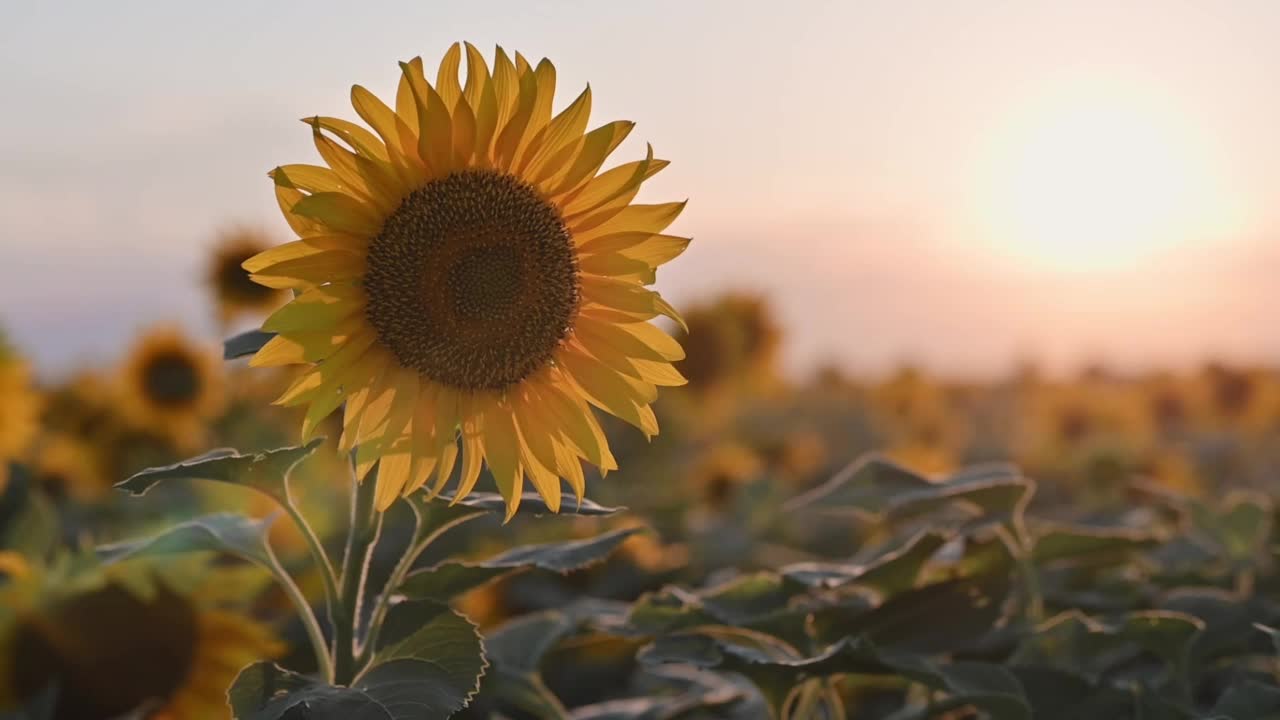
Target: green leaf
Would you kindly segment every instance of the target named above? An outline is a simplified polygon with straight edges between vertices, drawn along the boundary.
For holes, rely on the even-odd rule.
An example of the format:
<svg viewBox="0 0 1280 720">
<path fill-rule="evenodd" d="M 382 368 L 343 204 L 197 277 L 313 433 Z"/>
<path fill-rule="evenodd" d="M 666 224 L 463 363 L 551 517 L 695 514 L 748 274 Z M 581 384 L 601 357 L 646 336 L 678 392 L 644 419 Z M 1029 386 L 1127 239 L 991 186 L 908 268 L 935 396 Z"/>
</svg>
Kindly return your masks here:
<svg viewBox="0 0 1280 720">
<path fill-rule="evenodd" d="M 1152 547 L 1162 539 L 1155 533 L 1130 528 L 1074 526 L 1055 526 L 1050 529 L 1038 533 L 1034 541 L 1032 557 L 1037 564 L 1069 559 L 1081 559 L 1093 564 L 1122 561 L 1137 551 Z"/>
<path fill-rule="evenodd" d="M 1204 625 L 1199 619 L 1187 614 L 1167 611 L 1144 611 L 1131 613 L 1114 623 L 1105 623 L 1076 611 L 1069 611 L 1052 618 L 1037 628 L 1035 634 L 1024 641 L 1012 661 L 1016 664 L 1050 666 L 1075 672 L 1095 682 L 1113 667 L 1137 656 L 1139 652 L 1146 651 L 1161 659 L 1171 668 L 1183 668 L 1188 660 L 1191 644 Z"/>
<path fill-rule="evenodd" d="M 1081 675 L 1067 671 L 1042 666 L 1014 666 L 1009 668 L 1012 675 L 1017 679 L 1032 710 L 1032 716 L 1038 720 L 1079 720 L 1083 718 L 1126 718 L 1132 716 L 1134 701 L 1133 693 L 1106 686 L 1097 685 Z"/>
<path fill-rule="evenodd" d="M 60 530 L 57 513 L 50 501 L 41 494 L 30 492 L 30 476 L 22 467 L 14 465 L 10 468 L 11 476 L 0 500 L 0 549 L 13 551 L 29 558 L 45 558 L 58 543 Z"/>
<path fill-rule="evenodd" d="M 235 720 L 279 720 L 299 718 L 310 720 L 420 720 L 424 718 L 446 718 L 464 707 L 470 696 L 468 688 L 458 686 L 451 670 L 427 661 L 408 659 L 400 659 L 373 667 L 348 687 L 329 686 L 269 663 L 261 662 L 244 669 L 227 693 Z"/>
<path fill-rule="evenodd" d="M 479 680 L 488 664 L 476 626 L 446 605 L 422 601 L 408 601 L 394 605 L 385 619 L 381 638 L 381 646 L 375 652 L 372 662 L 374 667 L 400 659 L 411 659 L 429 662 L 442 671 L 452 688 L 468 688 L 464 700 L 478 691 Z"/>
<path fill-rule="evenodd" d="M 148 468 L 115 485 L 135 496 L 143 495 L 159 483 L 170 480 L 207 480 L 249 487 L 262 492 L 283 505 L 286 501 L 285 479 L 297 465 L 311 455 L 322 442 L 324 438 L 317 438 L 303 446 L 281 448 L 260 453 L 244 454 L 229 448 L 216 449 L 202 455 L 168 466 Z"/>
<path fill-rule="evenodd" d="M 1262 551 L 1271 535 L 1274 515 L 1271 499 L 1263 495 L 1251 493 L 1233 493 L 1226 501 L 1216 524 L 1217 538 L 1224 548 L 1229 559 L 1238 564 L 1247 564 Z"/>
<path fill-rule="evenodd" d="M 563 503 L 558 513 L 552 512 L 545 500 L 535 492 L 525 492 L 522 496 L 520 505 L 517 513 L 525 515 L 568 515 L 601 516 L 613 515 L 626 509 L 625 507 L 607 507 L 585 498 L 580 503 L 567 501 Z M 497 513 L 506 513 L 506 503 L 500 494 L 487 492 L 472 492 L 456 503 L 467 507 Z M 453 503 L 453 496 L 449 493 L 443 493 L 431 502 Z"/>
<path fill-rule="evenodd" d="M 255 354 L 268 342 L 275 337 L 275 333 L 258 330 L 251 330 L 232 337 L 224 341 L 224 360 L 231 360 Z"/>
<path fill-rule="evenodd" d="M 739 673 L 751 679 L 766 697 L 776 713 L 793 688 L 806 679 L 841 674 L 868 674 L 897 675 L 952 694 L 959 704 L 968 704 L 988 711 L 995 720 L 1022 720 L 1032 717 L 1017 680 L 1002 667 L 986 663 L 964 662 L 940 665 L 916 655 L 880 650 L 864 639 L 843 639 L 817 655 L 804 656 L 794 647 L 774 637 L 740 628 L 708 626 L 685 633 L 658 638 L 638 655 L 645 663 L 678 663 Z"/>
<path fill-rule="evenodd" d="M 485 639 L 486 652 L 493 667 L 484 680 L 481 699 L 505 709 L 514 709 L 542 720 L 567 720 L 569 713 L 555 696 L 544 684 L 537 671 L 545 655 L 563 639 L 577 629 L 578 621 L 566 613 L 552 610 L 526 615 L 508 622 L 493 630 Z"/>
<path fill-rule="evenodd" d="M 976 646 L 1003 615 L 1005 601 L 1010 589 L 1010 577 L 1004 573 L 978 577 L 954 579 L 928 585 L 899 594 L 870 610 L 857 604 L 819 609 L 813 613 L 813 632 L 819 640 L 830 642 L 846 636 L 864 636 L 881 647 L 924 653 L 958 652 Z"/>
<path fill-rule="evenodd" d="M 1195 638 L 1191 649 L 1193 669 L 1204 667 L 1237 656 L 1263 653 L 1269 649 L 1265 636 L 1257 631 L 1257 623 L 1276 622 L 1280 617 L 1263 597 L 1243 598 L 1233 593 L 1209 588 L 1184 588 L 1170 592 L 1159 601 L 1158 609 L 1194 616 L 1204 623 L 1204 630 Z"/>
<path fill-rule="evenodd" d="M 584 568 L 601 561 L 614 551 L 630 536 L 642 530 L 641 528 L 625 528 L 604 533 L 593 538 L 517 547 L 483 562 L 473 563 L 451 561 L 411 573 L 398 591 L 412 598 L 446 602 L 456 596 L 507 574 L 534 568 L 563 573 Z"/>
<path fill-rule="evenodd" d="M 923 567 L 947 541 L 948 537 L 940 533 L 922 532 L 913 537 L 903 546 L 882 555 L 870 564 L 832 563 L 800 563 L 783 567 L 780 571 L 783 577 L 805 587 L 830 589 L 853 583 L 871 588 L 884 595 L 889 595 L 909 589 L 914 586 Z"/>
<path fill-rule="evenodd" d="M 874 514 L 885 510 L 894 498 L 904 493 L 932 488 L 935 484 L 925 477 L 906 468 L 878 454 L 868 454 L 856 460 L 827 482 L 787 503 L 784 512 L 808 507 L 820 511 L 856 510 Z"/>
<path fill-rule="evenodd" d="M 275 566 L 267 541 L 267 532 L 274 520 L 274 516 L 258 520 L 232 513 L 219 513 L 202 517 L 173 526 L 150 538 L 100 546 L 96 550 L 103 563 L 111 563 L 138 556 L 161 555 L 195 552 L 229 552 L 271 569 Z"/>
<path fill-rule="evenodd" d="M 1246 679 L 1231 685 L 1218 699 L 1211 711 L 1211 717 L 1235 720 L 1275 720 L 1280 717 L 1280 688 L 1273 684 L 1264 684 L 1254 680 Z"/>
<path fill-rule="evenodd" d="M 894 498 L 886 508 L 885 515 L 892 522 L 900 522 L 917 518 L 944 508 L 956 506 L 968 508 L 984 520 L 1003 522 L 1020 521 L 1022 512 L 1034 493 L 1035 483 L 1029 479 L 1016 476 L 985 477 L 959 482 L 941 484 L 928 488 L 905 493 Z"/>
</svg>

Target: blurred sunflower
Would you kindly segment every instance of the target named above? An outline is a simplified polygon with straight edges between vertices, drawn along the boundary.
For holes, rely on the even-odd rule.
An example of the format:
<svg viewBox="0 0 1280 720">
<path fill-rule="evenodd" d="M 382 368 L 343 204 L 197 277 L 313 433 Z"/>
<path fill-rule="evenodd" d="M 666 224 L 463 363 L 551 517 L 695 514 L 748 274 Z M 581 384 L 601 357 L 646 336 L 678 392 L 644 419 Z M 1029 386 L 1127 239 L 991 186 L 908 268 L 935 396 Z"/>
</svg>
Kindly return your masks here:
<svg viewBox="0 0 1280 720">
<path fill-rule="evenodd" d="M 52 720 L 118 717 L 141 711 L 154 720 L 229 717 L 225 691 L 242 667 L 259 659 L 278 656 L 284 649 L 263 626 L 231 612 L 201 607 L 193 598 L 179 594 L 162 581 L 116 574 L 67 579 L 59 573 L 33 569 L 0 590 L 5 612 L 0 617 L 0 708 L 20 708 L 54 683 L 56 691 Z"/>
<path fill-rule="evenodd" d="M 753 449 L 734 443 L 723 443 L 710 449 L 697 461 L 693 473 L 695 496 L 701 507 L 716 512 L 723 511 L 731 502 L 737 489 L 760 474 L 763 468 L 762 460 Z"/>
<path fill-rule="evenodd" d="M 776 351 L 780 344 L 781 334 L 769 304 L 760 296 L 740 292 L 725 295 L 708 304 L 691 308 L 686 315 L 686 329 L 678 338 L 687 351 L 687 357 L 676 366 L 689 380 L 690 387 L 696 389 L 711 389 L 730 379 L 744 379 L 758 386 L 770 384 L 775 378 Z"/>
<path fill-rule="evenodd" d="M 0 488 L 4 487 L 8 479 L 9 463 L 23 455 L 38 431 L 42 406 L 41 400 L 33 385 L 31 373 L 27 363 L 16 355 L 0 334 Z"/>
<path fill-rule="evenodd" d="M 199 445 L 206 423 L 217 415 L 224 406 L 223 380 L 218 359 L 209 350 L 195 344 L 176 329 L 161 328 L 145 335 L 137 344 L 124 364 L 119 380 L 120 411 L 128 424 L 169 440 L 181 449 L 190 449 Z"/>
<path fill-rule="evenodd" d="M 82 440 L 66 434 L 55 434 L 42 440 L 33 463 L 33 476 L 35 483 L 53 498 L 68 498 L 77 502 L 90 502 L 100 499 L 111 488 L 111 480 L 107 477 L 93 448 Z"/>
<path fill-rule="evenodd" d="M 680 322 L 677 312 L 651 289 L 657 267 L 681 254 L 690 240 L 661 233 L 682 211 L 684 203 L 632 204 L 642 183 L 669 164 L 652 156 L 599 173 L 600 167 L 634 125 L 616 121 L 586 133 L 592 95 L 589 87 L 558 115 L 551 116 L 557 71 L 547 59 L 535 66 L 498 48 L 492 69 L 469 43 L 465 85 L 458 80 L 463 49 L 455 43 L 446 53 L 432 86 L 419 57 L 403 65 L 394 111 L 359 85 L 352 89 L 352 104 L 376 134 L 343 119 L 310 118 L 317 150 L 328 166 L 286 165 L 271 172 L 280 206 L 300 240 L 266 251 L 244 264 L 255 280 L 270 287 L 295 289 L 301 294 L 266 320 L 262 329 L 278 334 L 252 359 L 253 366 L 304 365 L 279 404 L 308 406 L 302 433 L 309 437 L 323 419 L 345 403 L 342 449 L 355 448 L 360 479 L 379 461 L 376 504 L 381 509 L 435 477 L 432 493 L 444 487 L 456 462 L 462 466 L 457 498 L 470 493 L 485 462 L 514 514 L 526 473 L 553 510 L 560 506 L 562 477 L 580 498 L 585 490 L 581 458 L 607 471 L 617 466 L 589 404 L 628 421 L 651 437 L 659 431 L 651 405 L 659 387 L 685 382 L 670 363 L 685 356 L 678 343 L 648 321 L 662 314 Z"/>
<path fill-rule="evenodd" d="M 226 326 L 243 315 L 264 315 L 277 308 L 287 300 L 287 293 L 255 282 L 250 278 L 250 274 L 243 266 L 246 261 L 268 249 L 272 245 L 263 233 L 247 228 L 236 228 L 220 234 L 212 252 L 207 271 L 207 283 L 214 297 L 220 321 Z"/>
</svg>

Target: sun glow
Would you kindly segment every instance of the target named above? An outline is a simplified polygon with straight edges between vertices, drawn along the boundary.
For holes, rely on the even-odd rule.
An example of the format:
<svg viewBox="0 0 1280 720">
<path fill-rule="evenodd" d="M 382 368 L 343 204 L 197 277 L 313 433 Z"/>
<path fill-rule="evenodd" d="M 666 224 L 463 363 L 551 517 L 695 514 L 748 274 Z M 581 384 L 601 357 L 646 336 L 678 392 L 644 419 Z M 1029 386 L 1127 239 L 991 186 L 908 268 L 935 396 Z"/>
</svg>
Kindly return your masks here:
<svg viewBox="0 0 1280 720">
<path fill-rule="evenodd" d="M 979 182 L 983 232 L 1002 254 L 1061 271 L 1091 271 L 1129 267 L 1149 262 L 1179 245 L 1223 235 L 1230 222 L 1230 204 L 1204 134 L 1186 124 L 1177 110 L 1120 93 L 1108 94 L 1094 92 L 1040 103 L 1036 110 L 1016 118 L 998 136 L 984 163 L 985 177 Z"/>
</svg>

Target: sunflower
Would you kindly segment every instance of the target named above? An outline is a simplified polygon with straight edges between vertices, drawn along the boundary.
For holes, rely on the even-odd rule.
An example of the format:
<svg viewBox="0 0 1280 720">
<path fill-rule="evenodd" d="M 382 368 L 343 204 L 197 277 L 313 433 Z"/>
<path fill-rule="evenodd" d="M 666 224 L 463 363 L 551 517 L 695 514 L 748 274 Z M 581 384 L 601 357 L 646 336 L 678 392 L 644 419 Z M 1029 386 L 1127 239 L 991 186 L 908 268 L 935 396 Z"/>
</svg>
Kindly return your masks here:
<svg viewBox="0 0 1280 720">
<path fill-rule="evenodd" d="M 739 487 L 758 476 L 763 468 L 763 463 L 757 453 L 746 446 L 735 443 L 722 443 L 705 452 L 695 465 L 693 476 L 697 499 L 702 507 L 718 512 L 724 510 L 730 503 Z"/>
<path fill-rule="evenodd" d="M 498 48 L 492 69 L 474 47 L 466 45 L 466 84 L 459 83 L 462 48 L 455 43 L 445 55 L 432 86 L 420 58 L 403 64 L 394 110 L 362 87 L 352 88 L 354 110 L 375 132 L 339 118 L 311 117 L 314 141 L 327 166 L 287 165 L 270 172 L 284 216 L 300 239 L 258 255 L 244 265 L 258 282 L 300 294 L 266 320 L 262 329 L 278 334 L 251 360 L 255 366 L 303 365 L 298 377 L 277 403 L 307 406 L 303 436 L 344 403 L 342 449 L 356 448 L 357 476 L 362 480 L 378 462 L 376 504 L 381 509 L 435 477 L 431 493 L 441 490 L 456 464 L 460 469 L 458 499 L 472 491 L 484 461 L 513 514 L 526 476 L 552 509 L 560 507 L 562 477 L 581 499 L 584 491 L 583 459 L 605 472 L 617 466 L 591 406 L 620 417 L 651 437 L 659 431 L 651 405 L 659 387 L 685 382 L 670 364 L 684 356 L 679 344 L 649 321 L 662 314 L 679 322 L 676 311 L 651 289 L 657 267 L 683 252 L 690 240 L 661 233 L 684 208 L 684 203 L 634 204 L 640 185 L 669 163 L 648 155 L 600 173 L 603 162 L 633 128 L 631 122 L 612 122 L 586 133 L 592 97 L 589 86 L 559 114 L 551 115 L 557 70 L 545 58 L 535 66 Z"/>
<path fill-rule="evenodd" d="M 115 717 L 140 712 L 151 720 L 228 717 L 225 691 L 242 667 L 254 661 L 280 655 L 284 649 L 266 628 L 233 612 L 203 607 L 192 598 L 174 591 L 163 581 L 111 575 L 89 578 L 51 578 L 53 574 L 34 569 L 4 589 L 6 613 L 0 623 L 0 708 L 22 707 L 52 684 L 57 688 L 52 720 Z"/>
<path fill-rule="evenodd" d="M 59 434 L 42 439 L 33 464 L 34 482 L 55 498 L 67 498 L 79 502 L 91 502 L 99 499 L 110 489 L 111 481 L 103 471 L 100 461 L 92 447 L 83 441 L 69 435 Z"/>
<path fill-rule="evenodd" d="M 253 315 L 266 314 L 282 305 L 287 299 L 287 293 L 253 281 L 243 265 L 249 259 L 268 249 L 272 245 L 264 234 L 255 230 L 241 227 L 226 231 L 219 235 L 207 268 L 207 282 L 215 300 L 220 320 L 224 325 L 228 325 L 242 315 Z"/>
<path fill-rule="evenodd" d="M 141 339 L 125 363 L 120 378 L 120 411 L 129 425 L 167 439 L 184 449 L 198 446 L 206 423 L 221 411 L 224 403 L 223 380 L 216 355 L 190 341 L 177 329 L 162 328 L 150 332 Z"/>
<path fill-rule="evenodd" d="M 687 331 L 678 338 L 687 349 L 687 357 L 677 366 L 689 379 L 691 388 L 712 388 L 729 379 L 741 378 L 758 385 L 767 385 L 775 379 L 777 350 L 780 344 L 781 333 L 768 302 L 762 297 L 753 294 L 739 292 L 727 294 L 708 304 L 693 308 L 686 315 Z"/>
<path fill-rule="evenodd" d="M 28 365 L 13 353 L 0 334 L 0 488 L 4 487 L 8 478 L 9 463 L 23 454 L 37 433 L 42 405 L 40 397 L 33 387 L 31 373 Z"/>
</svg>

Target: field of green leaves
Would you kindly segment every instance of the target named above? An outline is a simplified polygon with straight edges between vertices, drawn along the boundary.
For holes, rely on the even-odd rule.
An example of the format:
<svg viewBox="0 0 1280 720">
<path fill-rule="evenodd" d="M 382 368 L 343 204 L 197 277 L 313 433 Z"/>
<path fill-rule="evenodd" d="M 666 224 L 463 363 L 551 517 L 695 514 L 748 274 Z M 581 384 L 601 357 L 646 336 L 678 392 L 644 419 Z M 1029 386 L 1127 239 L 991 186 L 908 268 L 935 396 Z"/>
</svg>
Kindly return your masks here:
<svg viewBox="0 0 1280 720">
<path fill-rule="evenodd" d="M 97 449 L 130 450 L 128 477 L 114 493 L 84 491 L 87 481 L 36 461 L 14 464 L 0 513 L 5 563 L 5 691 L 19 718 L 217 717 L 226 696 L 235 718 L 934 718 L 1260 719 L 1280 716 L 1276 508 L 1267 493 L 1218 483 L 1198 469 L 1195 483 L 1176 482 L 1121 459 L 1184 452 L 1205 467 L 1263 467 L 1245 428 L 1185 413 L 1170 420 L 1169 402 L 1147 402 L 1154 420 L 1182 423 L 1158 442 L 1104 421 L 1135 382 L 1080 380 L 1074 390 L 1033 391 L 1072 398 L 1105 398 L 1102 409 L 1080 403 L 1054 422 L 1025 422 L 1059 435 L 1030 442 L 1045 481 L 1006 461 L 971 459 L 993 450 L 975 439 L 953 450 L 937 439 L 931 453 L 902 456 L 894 437 L 949 435 L 906 426 L 927 417 L 949 426 L 978 428 L 976 400 L 992 401 L 1002 390 L 935 387 L 914 373 L 863 387 L 828 376 L 794 387 L 774 377 L 767 353 L 720 348 L 722 368 L 659 407 L 670 433 L 646 445 L 617 428 L 621 472 L 589 482 L 589 498 L 551 515 L 539 497 L 528 493 L 513 521 L 502 524 L 503 499 L 489 490 L 458 501 L 413 496 L 395 505 L 373 529 L 362 599 L 344 610 L 339 595 L 350 572 L 342 460 L 326 440 L 292 448 L 247 383 L 203 432 L 224 441 L 279 437 L 268 446 L 216 451 L 145 470 L 135 464 L 180 459 L 180 445 L 107 417 L 92 431 L 112 436 Z M 85 414 L 83 389 L 49 388 L 43 434 L 93 439 L 66 419 Z M 311 640 L 327 646 L 345 611 L 357 613 L 347 682 L 330 681 L 338 656 L 316 657 Z M 952 467 L 928 476 L 912 469 L 913 458 L 944 458 Z M 1037 448 L 1062 446 L 1057 467 Z M 252 372 L 230 361 L 231 379 Z M 737 314 L 707 312 L 724 324 Z"/>
</svg>

